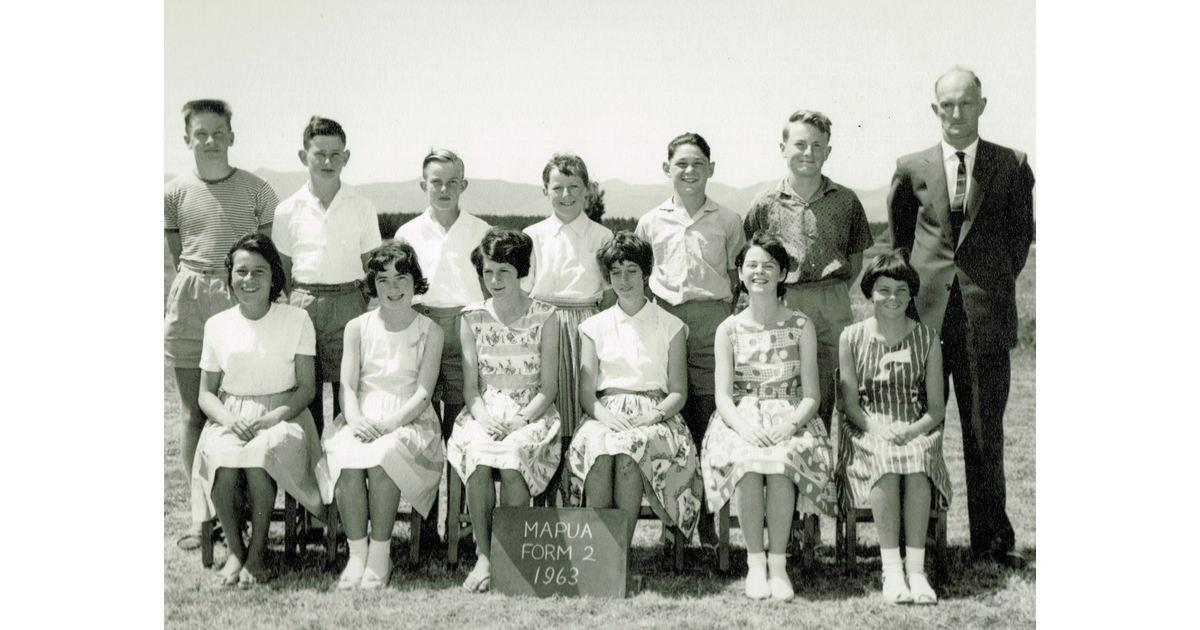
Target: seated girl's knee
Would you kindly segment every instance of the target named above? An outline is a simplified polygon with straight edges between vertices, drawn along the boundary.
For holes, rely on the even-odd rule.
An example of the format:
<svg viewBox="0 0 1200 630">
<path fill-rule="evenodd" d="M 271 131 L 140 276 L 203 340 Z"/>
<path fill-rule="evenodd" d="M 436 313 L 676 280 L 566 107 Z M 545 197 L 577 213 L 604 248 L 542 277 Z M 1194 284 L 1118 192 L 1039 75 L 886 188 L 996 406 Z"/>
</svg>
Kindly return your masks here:
<svg viewBox="0 0 1200 630">
<path fill-rule="evenodd" d="M 619 455 L 616 459 L 616 474 L 618 477 L 625 478 L 632 476 L 641 476 L 641 471 L 637 462 L 630 457 L 625 455 Z"/>
</svg>

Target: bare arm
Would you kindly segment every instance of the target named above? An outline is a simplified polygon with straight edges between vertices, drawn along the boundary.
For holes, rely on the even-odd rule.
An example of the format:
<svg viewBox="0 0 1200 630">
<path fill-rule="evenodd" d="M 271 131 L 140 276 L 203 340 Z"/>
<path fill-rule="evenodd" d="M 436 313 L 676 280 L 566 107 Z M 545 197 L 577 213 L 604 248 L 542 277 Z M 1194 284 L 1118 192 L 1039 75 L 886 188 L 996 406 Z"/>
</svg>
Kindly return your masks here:
<svg viewBox="0 0 1200 630">
<path fill-rule="evenodd" d="M 580 331 L 580 359 L 579 392 L 581 407 L 583 411 L 606 427 L 614 431 L 624 431 L 632 428 L 629 420 L 609 410 L 600 403 L 596 395 L 599 382 L 599 363 L 595 343 L 590 337 Z"/>
<path fill-rule="evenodd" d="M 293 278 L 293 270 L 291 257 L 286 255 L 281 252 L 279 255 L 284 272 L 285 281 L 284 290 L 284 295 L 290 294 L 292 290 Z"/>
<path fill-rule="evenodd" d="M 793 413 L 791 420 L 798 427 L 805 426 L 817 413 L 820 403 L 820 392 L 817 361 L 817 344 L 815 327 L 810 320 L 803 329 L 800 341 L 801 365 L 801 380 L 804 397 Z"/>
<path fill-rule="evenodd" d="M 167 246 L 171 256 L 173 268 L 177 271 L 180 269 L 180 258 L 182 250 L 181 238 L 178 230 L 165 230 L 165 237 Z"/>
<path fill-rule="evenodd" d="M 732 325 L 732 319 L 726 319 L 717 329 L 714 346 L 715 359 L 714 374 L 715 389 L 714 398 L 717 409 L 723 422 L 749 444 L 765 448 L 773 443 L 762 428 L 743 421 L 732 398 L 733 389 L 734 363 L 733 350 L 729 329 Z"/>
<path fill-rule="evenodd" d="M 425 342 L 418 374 L 418 384 L 416 390 L 395 413 L 375 423 L 386 433 L 393 431 L 414 421 L 429 407 L 440 369 L 441 357 L 444 340 L 444 334 L 440 327 L 435 324 L 430 326 Z"/>
<path fill-rule="evenodd" d="M 475 420 L 479 422 L 492 438 L 498 440 L 503 439 L 508 432 L 508 428 L 503 426 L 487 409 L 479 387 L 478 364 L 478 352 L 471 327 L 460 314 L 460 342 L 462 347 L 463 365 L 463 385 L 464 407 L 468 409 Z"/>
<path fill-rule="evenodd" d="M 852 290 L 858 280 L 858 279 L 863 267 L 863 255 L 860 251 L 859 253 L 852 254 L 848 257 L 848 261 L 850 274 L 850 279 L 848 282 L 848 290 Z"/>
<path fill-rule="evenodd" d="M 633 422 L 634 426 L 648 426 L 665 420 L 678 414 L 685 405 L 687 398 L 686 334 L 682 329 L 671 339 L 668 355 L 668 393 L 664 400 L 658 403 L 655 409 L 639 418 L 635 418 Z"/>
<path fill-rule="evenodd" d="M 879 437 L 888 441 L 900 444 L 902 439 L 891 426 L 877 420 L 873 415 L 868 413 L 861 407 L 858 396 L 858 380 L 855 359 L 849 340 L 849 330 L 844 330 L 839 340 L 839 385 L 842 389 L 844 407 L 843 414 L 854 425 L 865 432 Z"/>
<path fill-rule="evenodd" d="M 240 418 L 226 409 L 221 402 L 217 394 L 220 390 L 220 386 L 223 378 L 223 372 L 216 372 L 202 371 L 198 402 L 201 409 L 208 418 L 230 429 Z"/>
<path fill-rule="evenodd" d="M 900 431 L 906 442 L 930 431 L 942 424 L 945 413 L 945 405 L 943 387 L 943 377 L 942 354 L 939 338 L 935 334 L 927 361 L 924 385 L 926 390 L 927 410 L 918 420 Z"/>
</svg>

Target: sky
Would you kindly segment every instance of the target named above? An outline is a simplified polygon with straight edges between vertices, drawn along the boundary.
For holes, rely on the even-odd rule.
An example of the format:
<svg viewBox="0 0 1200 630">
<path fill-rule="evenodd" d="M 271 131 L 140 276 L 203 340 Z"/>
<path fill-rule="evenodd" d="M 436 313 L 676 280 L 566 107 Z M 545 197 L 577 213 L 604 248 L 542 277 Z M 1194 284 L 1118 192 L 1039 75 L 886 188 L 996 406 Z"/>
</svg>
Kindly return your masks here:
<svg viewBox="0 0 1200 630">
<path fill-rule="evenodd" d="M 168 0 L 165 4 L 164 172 L 180 174 L 194 165 L 183 143 L 182 104 L 194 98 L 222 98 L 233 107 L 236 138 L 230 162 L 243 168 L 298 172 L 302 128 L 313 113 L 332 118 L 346 127 L 352 157 L 343 176 L 349 182 L 407 181 L 419 176 L 421 159 L 432 146 L 450 148 L 464 157 L 468 177 L 536 183 L 551 153 L 570 150 L 584 158 L 595 179 L 647 184 L 663 182 L 661 167 L 670 138 L 687 131 L 703 134 L 712 147 L 716 182 L 742 187 L 782 177 L 785 167 L 779 152 L 780 132 L 788 116 L 797 109 L 817 109 L 832 118 L 832 154 L 824 172 L 839 182 L 863 190 L 887 185 L 897 157 L 934 145 L 941 133 L 931 108 L 934 79 L 955 64 L 973 69 L 981 78 L 988 105 L 981 122 L 982 137 L 1029 152 L 1036 171 L 1035 114 L 1034 3 L 924 0 L 916 2 L 753 2 L 734 9 L 726 2 L 390 2 Z"/>
</svg>

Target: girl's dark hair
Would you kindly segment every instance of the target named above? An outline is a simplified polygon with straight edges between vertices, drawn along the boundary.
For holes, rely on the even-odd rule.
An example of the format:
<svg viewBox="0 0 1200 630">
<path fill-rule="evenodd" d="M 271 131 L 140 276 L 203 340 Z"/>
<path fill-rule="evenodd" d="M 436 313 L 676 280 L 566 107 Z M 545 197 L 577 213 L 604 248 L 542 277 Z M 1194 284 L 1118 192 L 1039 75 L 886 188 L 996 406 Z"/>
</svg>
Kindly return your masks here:
<svg viewBox="0 0 1200 630">
<path fill-rule="evenodd" d="M 738 254 L 735 259 L 735 267 L 740 271 L 748 251 L 753 247 L 759 247 L 768 253 L 780 267 L 780 280 L 777 286 L 777 297 L 782 298 L 785 294 L 787 289 L 784 282 L 791 265 L 791 259 L 781 239 L 772 232 L 764 231 L 757 231 Z M 748 289 L 744 283 L 740 283 L 741 291 L 748 293 Z"/>
<path fill-rule="evenodd" d="M 410 244 L 404 241 L 389 239 L 370 252 L 367 264 L 366 289 L 370 297 L 378 297 L 376 285 L 377 276 L 382 272 L 391 269 L 402 275 L 407 274 L 412 276 L 415 296 L 428 292 L 429 285 L 423 274 L 417 254 Z"/>
<path fill-rule="evenodd" d="M 596 253 L 596 259 L 602 275 L 607 279 L 613 265 L 626 261 L 632 262 L 638 265 L 647 281 L 651 275 L 653 267 L 653 248 L 649 243 L 629 231 L 619 231 L 614 235 L 613 239 L 601 246 Z"/>
<path fill-rule="evenodd" d="M 528 275 L 530 269 L 533 246 L 532 239 L 522 231 L 497 227 L 493 227 L 485 235 L 478 246 L 471 252 L 471 260 L 481 278 L 483 274 L 484 257 L 496 263 L 512 265 L 516 270 L 520 279 Z"/>
<path fill-rule="evenodd" d="M 232 287 L 232 274 L 234 254 L 240 250 L 260 254 L 269 265 L 271 273 L 271 283 L 269 295 L 270 302 L 274 302 L 284 291 L 286 279 L 280 255 L 275 245 L 268 235 L 256 232 L 244 236 L 237 241 L 227 254 L 224 261 L 227 271 L 227 284 Z"/>
<path fill-rule="evenodd" d="M 865 268 L 860 284 L 860 288 L 863 294 L 870 301 L 872 294 L 875 283 L 881 277 L 903 282 L 908 286 L 911 298 L 906 310 L 906 315 L 915 321 L 919 321 L 916 305 L 916 300 L 920 287 L 920 278 L 918 273 L 909 262 L 909 253 L 907 249 L 899 248 L 876 256 Z"/>
</svg>

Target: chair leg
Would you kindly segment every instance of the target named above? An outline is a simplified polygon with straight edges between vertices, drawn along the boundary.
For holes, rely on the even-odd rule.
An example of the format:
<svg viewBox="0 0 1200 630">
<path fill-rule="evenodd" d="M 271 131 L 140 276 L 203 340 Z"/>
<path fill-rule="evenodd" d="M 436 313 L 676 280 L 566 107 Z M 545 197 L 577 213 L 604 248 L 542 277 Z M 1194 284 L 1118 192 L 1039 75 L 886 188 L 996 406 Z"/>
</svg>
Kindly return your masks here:
<svg viewBox="0 0 1200 630">
<path fill-rule="evenodd" d="M 202 522 L 200 535 L 201 539 L 201 554 L 202 566 L 207 569 L 213 567 L 213 545 L 214 523 L 212 519 Z"/>
<path fill-rule="evenodd" d="M 718 518 L 718 554 L 719 568 L 721 572 L 728 572 L 730 565 L 730 560 L 729 556 L 730 548 L 730 506 L 728 501 L 720 510 Z"/>
<path fill-rule="evenodd" d="M 815 566 L 815 549 L 819 524 L 818 518 L 816 514 L 808 514 L 803 517 L 804 535 L 804 546 L 801 551 L 802 557 L 802 567 L 811 568 Z"/>
<path fill-rule="evenodd" d="M 458 565 L 458 548 L 461 532 L 459 520 L 462 509 L 463 492 L 464 488 L 457 472 L 452 466 L 448 466 L 448 495 L 446 525 L 446 536 L 448 561 L 451 566 Z"/>
<path fill-rule="evenodd" d="M 295 561 L 299 544 L 298 540 L 297 521 L 297 506 L 295 500 L 289 495 L 285 493 L 284 510 L 283 516 L 285 529 L 284 558 L 285 563 L 291 564 Z"/>
<path fill-rule="evenodd" d="M 332 569 L 337 559 L 337 549 L 338 531 L 340 527 L 340 517 L 335 502 L 326 506 L 325 527 L 326 564 L 328 569 Z"/>
<path fill-rule="evenodd" d="M 688 544 L 688 540 L 684 535 L 682 530 L 677 527 L 672 527 L 672 534 L 675 540 L 674 551 L 674 568 L 676 572 L 682 571 L 684 562 L 684 547 Z"/>
<path fill-rule="evenodd" d="M 417 566 L 419 562 L 422 537 L 423 518 L 415 508 L 410 508 L 409 518 L 410 528 L 410 538 L 409 561 L 412 566 Z"/>
<path fill-rule="evenodd" d="M 845 551 L 846 547 L 845 532 L 846 520 L 844 515 L 839 511 L 835 521 L 835 562 L 840 569 L 844 571 L 846 567 L 845 558 Z"/>
<path fill-rule="evenodd" d="M 846 571 L 852 577 L 856 575 L 857 532 L 857 508 L 852 507 L 847 511 L 846 530 Z"/>
</svg>

